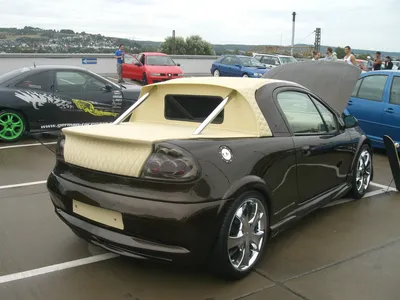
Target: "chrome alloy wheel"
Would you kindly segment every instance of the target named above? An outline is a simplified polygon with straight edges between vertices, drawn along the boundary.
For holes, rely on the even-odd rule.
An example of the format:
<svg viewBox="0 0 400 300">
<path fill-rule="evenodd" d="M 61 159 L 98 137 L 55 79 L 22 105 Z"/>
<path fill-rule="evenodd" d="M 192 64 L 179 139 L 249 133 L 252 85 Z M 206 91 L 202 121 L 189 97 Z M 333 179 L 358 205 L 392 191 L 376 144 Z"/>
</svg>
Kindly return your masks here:
<svg viewBox="0 0 400 300">
<path fill-rule="evenodd" d="M 357 164 L 356 181 L 357 192 L 361 193 L 366 190 L 369 186 L 372 170 L 372 161 L 370 152 L 367 150 L 363 150 L 359 157 Z"/>
<path fill-rule="evenodd" d="M 244 271 L 253 266 L 260 254 L 266 235 L 267 216 L 264 205 L 259 199 L 253 198 L 249 198 L 242 203 L 235 212 L 234 217 L 230 225 L 227 245 L 229 258 L 232 265 L 237 271 Z"/>
</svg>

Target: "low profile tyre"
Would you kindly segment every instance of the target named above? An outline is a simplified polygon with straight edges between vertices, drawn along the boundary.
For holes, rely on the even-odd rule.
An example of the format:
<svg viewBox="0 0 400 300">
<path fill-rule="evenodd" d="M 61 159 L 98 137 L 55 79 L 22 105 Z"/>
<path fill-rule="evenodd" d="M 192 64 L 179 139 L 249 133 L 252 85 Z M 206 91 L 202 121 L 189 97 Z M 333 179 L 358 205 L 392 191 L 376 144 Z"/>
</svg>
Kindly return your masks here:
<svg viewBox="0 0 400 300">
<path fill-rule="evenodd" d="M 11 110 L 2 110 L 0 113 L 0 141 L 7 142 L 14 142 L 18 141 L 22 137 L 25 132 L 26 128 L 26 123 L 24 117 L 19 113 L 15 111 Z"/>
<path fill-rule="evenodd" d="M 142 80 L 142 84 L 143 86 L 148 85 L 148 81 L 146 73 L 143 73 Z"/>
<path fill-rule="evenodd" d="M 268 209 L 264 198 L 259 192 L 251 191 L 242 194 L 235 200 L 229 209 L 225 217 L 217 240 L 213 250 L 212 256 L 210 261 L 212 270 L 219 276 L 231 280 L 237 280 L 245 277 L 252 271 L 260 258 L 268 237 L 269 220 L 268 219 Z"/>
<path fill-rule="evenodd" d="M 249 77 L 248 74 L 243 74 L 242 78 L 243 77 L 244 78 L 248 78 Z"/>
<path fill-rule="evenodd" d="M 361 149 L 360 153 L 357 158 L 357 162 L 355 166 L 353 171 L 352 192 L 352 196 L 356 199 L 361 199 L 366 193 L 370 183 L 372 172 L 372 152 L 371 148 L 367 145 L 363 145 Z"/>
<path fill-rule="evenodd" d="M 217 68 L 215 71 L 214 69 L 213 76 L 216 77 L 220 77 L 220 72 Z"/>
</svg>

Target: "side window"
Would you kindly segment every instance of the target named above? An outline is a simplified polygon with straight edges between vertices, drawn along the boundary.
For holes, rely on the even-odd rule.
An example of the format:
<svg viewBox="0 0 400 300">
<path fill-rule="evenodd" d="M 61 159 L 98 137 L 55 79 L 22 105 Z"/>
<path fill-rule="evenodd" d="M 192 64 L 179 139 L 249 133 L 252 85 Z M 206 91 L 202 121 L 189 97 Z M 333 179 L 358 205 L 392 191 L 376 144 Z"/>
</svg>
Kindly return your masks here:
<svg viewBox="0 0 400 300">
<path fill-rule="evenodd" d="M 225 65 L 230 65 L 231 57 L 227 57 L 225 58 L 220 62 Z"/>
<path fill-rule="evenodd" d="M 330 111 L 321 103 L 317 100 L 313 98 L 313 102 L 314 102 L 317 108 L 322 116 L 323 120 L 324 120 L 327 127 L 328 128 L 326 128 L 328 132 L 333 132 L 338 130 L 338 127 L 336 118 L 334 114 Z"/>
<path fill-rule="evenodd" d="M 258 55 L 257 54 L 254 58 L 259 61 L 261 61 L 262 56 Z"/>
<path fill-rule="evenodd" d="M 264 56 L 261 61 L 262 63 L 267 64 L 272 64 L 272 62 L 271 57 L 267 56 Z"/>
<path fill-rule="evenodd" d="M 386 75 L 372 75 L 370 76 L 366 76 L 363 80 L 359 89 L 357 98 L 360 98 L 368 100 L 378 101 L 382 101 L 384 89 L 387 81 L 388 76 Z"/>
<path fill-rule="evenodd" d="M 305 134 L 326 133 L 327 131 L 324 123 L 317 109 L 308 95 L 303 93 L 297 92 L 291 92 L 282 92 L 277 95 L 277 101 L 283 113 L 284 114 L 291 129 L 294 134 Z"/>
<path fill-rule="evenodd" d="M 134 60 L 133 56 L 125 54 L 124 57 L 124 63 L 129 64 L 134 64 Z"/>
<path fill-rule="evenodd" d="M 57 92 L 85 92 L 102 91 L 106 84 L 91 75 L 80 72 L 66 71 L 64 72 L 56 72 L 56 78 Z"/>
<path fill-rule="evenodd" d="M 271 57 L 272 65 L 280 65 L 280 63 L 278 59 L 279 58 L 273 57 Z"/>
<path fill-rule="evenodd" d="M 31 75 L 26 77 L 15 85 L 17 88 L 21 88 L 37 90 L 41 91 L 50 92 L 51 88 L 51 79 L 50 72 L 46 71 L 38 74 Z"/>
<path fill-rule="evenodd" d="M 358 80 L 355 86 L 351 95 L 351 97 L 357 97 L 358 92 L 362 81 L 363 80 L 362 78 Z"/>
<path fill-rule="evenodd" d="M 231 63 L 232 66 L 239 65 L 241 65 L 240 61 L 236 58 L 232 58 Z"/>
<path fill-rule="evenodd" d="M 391 104 L 400 105 L 400 77 L 398 76 L 394 76 L 393 79 L 390 96 L 390 100 L 389 101 Z"/>
<path fill-rule="evenodd" d="M 124 62 L 127 64 L 134 64 L 139 62 L 137 58 L 136 57 L 131 55 L 125 54 L 124 57 Z"/>
</svg>

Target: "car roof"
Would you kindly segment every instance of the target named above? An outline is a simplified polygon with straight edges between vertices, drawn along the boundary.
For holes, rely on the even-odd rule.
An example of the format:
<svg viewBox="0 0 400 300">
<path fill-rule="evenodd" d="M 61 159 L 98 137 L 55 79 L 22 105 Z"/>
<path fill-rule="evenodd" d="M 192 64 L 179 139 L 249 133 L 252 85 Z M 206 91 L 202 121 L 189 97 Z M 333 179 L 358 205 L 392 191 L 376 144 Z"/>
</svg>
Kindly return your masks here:
<svg viewBox="0 0 400 300">
<path fill-rule="evenodd" d="M 168 56 L 168 54 L 157 52 L 141 52 L 143 53 L 139 53 L 141 54 L 153 56 Z"/>
<path fill-rule="evenodd" d="M 29 68 L 31 71 L 38 70 L 50 70 L 63 69 L 76 70 L 87 71 L 87 70 L 81 67 L 66 65 L 38 65 L 34 66 L 30 66 Z"/>
<path fill-rule="evenodd" d="M 265 55 L 279 57 L 294 57 L 289 55 L 274 54 L 259 53 L 254 54 L 257 55 Z"/>
<path fill-rule="evenodd" d="M 375 70 L 377 71 L 372 71 L 364 73 L 363 72 L 361 76 L 363 77 L 367 75 L 384 74 L 388 75 L 392 73 L 394 74 L 398 74 L 399 72 L 399 70 Z"/>
</svg>

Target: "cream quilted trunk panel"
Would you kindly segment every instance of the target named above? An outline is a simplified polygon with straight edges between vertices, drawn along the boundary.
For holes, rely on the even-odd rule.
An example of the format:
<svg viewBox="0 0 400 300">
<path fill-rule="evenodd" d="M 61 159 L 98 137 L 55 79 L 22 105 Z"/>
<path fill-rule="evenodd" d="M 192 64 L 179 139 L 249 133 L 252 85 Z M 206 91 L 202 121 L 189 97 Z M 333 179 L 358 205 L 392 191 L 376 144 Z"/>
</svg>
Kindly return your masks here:
<svg viewBox="0 0 400 300">
<path fill-rule="evenodd" d="M 123 141 L 113 141 L 91 137 L 72 135 L 67 135 L 64 152 L 64 158 L 66 162 L 75 165 L 89 169 L 115 174 L 138 177 L 144 164 L 151 153 L 152 147 L 152 143 L 138 143 Z"/>
</svg>

